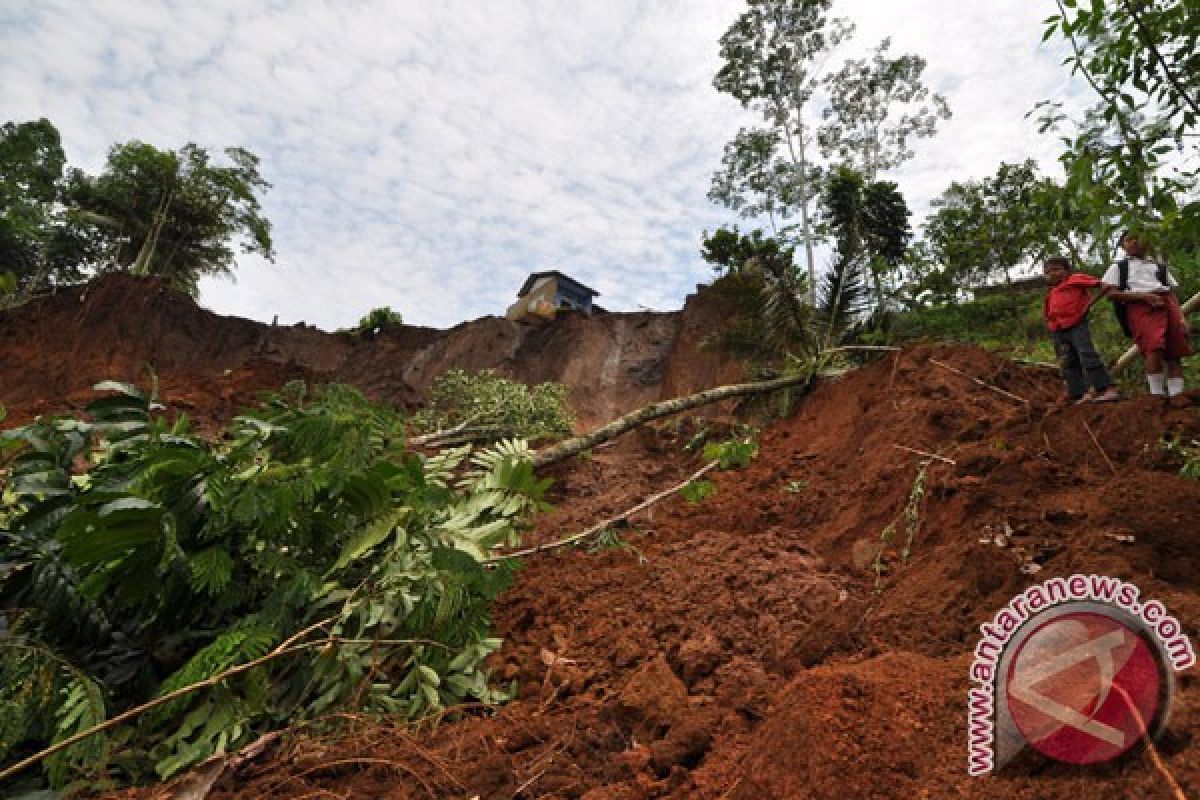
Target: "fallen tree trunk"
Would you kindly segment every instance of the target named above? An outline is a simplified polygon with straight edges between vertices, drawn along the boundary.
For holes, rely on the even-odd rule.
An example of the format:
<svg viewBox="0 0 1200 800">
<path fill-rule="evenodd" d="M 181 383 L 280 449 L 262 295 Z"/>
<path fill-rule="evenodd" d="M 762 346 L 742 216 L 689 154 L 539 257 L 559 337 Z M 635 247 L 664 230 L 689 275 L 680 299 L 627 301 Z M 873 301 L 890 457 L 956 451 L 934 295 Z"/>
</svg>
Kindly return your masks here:
<svg viewBox="0 0 1200 800">
<path fill-rule="evenodd" d="M 1138 350 L 1136 346 L 1131 346 L 1117 359 L 1112 368 L 1113 373 L 1120 372 L 1130 364 L 1138 354 Z M 1200 293 L 1196 293 L 1181 306 L 1182 310 L 1185 315 L 1200 308 Z"/>
<path fill-rule="evenodd" d="M 717 387 L 691 395 L 655 403 L 629 413 L 591 432 L 536 451 L 533 458 L 533 467 L 538 468 L 570 458 L 653 420 L 731 398 L 751 396 L 794 387 L 803 387 L 806 391 L 816 383 L 816 373 L 809 375 L 777 379 L 755 383 L 737 384 Z"/>
</svg>

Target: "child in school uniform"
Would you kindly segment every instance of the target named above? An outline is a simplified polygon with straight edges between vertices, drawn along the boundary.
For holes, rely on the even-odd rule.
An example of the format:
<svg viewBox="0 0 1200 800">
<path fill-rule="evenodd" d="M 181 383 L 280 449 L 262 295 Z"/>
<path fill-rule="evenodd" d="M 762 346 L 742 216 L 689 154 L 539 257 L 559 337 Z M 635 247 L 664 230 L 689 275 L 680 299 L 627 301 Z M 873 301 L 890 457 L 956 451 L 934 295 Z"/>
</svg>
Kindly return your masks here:
<svg viewBox="0 0 1200 800">
<path fill-rule="evenodd" d="M 1051 332 L 1062 375 L 1067 385 L 1069 399 L 1076 404 L 1119 401 L 1120 396 L 1093 344 L 1086 316 L 1093 302 L 1091 290 L 1101 288 L 1101 296 L 1105 293 L 1100 280 L 1084 273 L 1072 272 L 1069 260 L 1056 256 L 1046 260 L 1044 264 L 1045 279 L 1050 286 L 1044 301 L 1043 312 L 1048 327 Z"/>
<path fill-rule="evenodd" d="M 1190 327 L 1174 292 L 1177 282 L 1165 265 L 1148 258 L 1146 244 L 1132 230 L 1122 233 L 1120 245 L 1127 256 L 1111 266 L 1101 279 L 1110 297 L 1123 305 L 1127 328 L 1145 362 L 1146 375 L 1151 395 L 1164 396 L 1174 403 L 1185 406 L 1182 358 L 1192 353 L 1189 341 Z"/>
</svg>

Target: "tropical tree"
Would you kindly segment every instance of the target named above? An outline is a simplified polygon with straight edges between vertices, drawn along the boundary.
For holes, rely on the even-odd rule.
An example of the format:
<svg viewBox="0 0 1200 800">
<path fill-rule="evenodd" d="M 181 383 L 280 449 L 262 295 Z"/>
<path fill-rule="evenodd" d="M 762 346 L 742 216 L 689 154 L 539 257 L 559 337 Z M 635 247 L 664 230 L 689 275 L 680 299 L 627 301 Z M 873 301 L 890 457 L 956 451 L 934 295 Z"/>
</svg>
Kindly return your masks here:
<svg viewBox="0 0 1200 800">
<path fill-rule="evenodd" d="M 259 174 L 259 159 L 247 150 L 235 147 L 224 150 L 230 165 L 214 166 L 207 150 L 190 143 L 179 150 L 161 150 L 144 142 L 132 141 L 112 147 L 103 172 L 93 178 L 76 169 L 70 172 L 67 194 L 72 205 L 87 212 L 101 234 L 112 243 L 115 266 L 142 275 L 160 275 L 175 287 L 194 293 L 201 276 L 230 273 L 235 257 L 234 240 L 240 240 L 242 252 L 259 254 L 270 260 L 274 258 L 269 222 L 262 216 L 259 196 L 270 186 Z"/>
<path fill-rule="evenodd" d="M 782 222 L 791 216 L 808 201 L 797 190 L 794 165 L 779 155 L 781 137 L 776 131 L 743 128 L 725 145 L 721 170 L 714 174 L 708 195 L 709 199 L 737 212 L 744 218 L 757 219 L 766 215 L 774 237 L 779 237 Z"/>
<path fill-rule="evenodd" d="M 818 309 L 826 323 L 826 338 L 830 339 L 835 331 L 847 327 L 863 315 L 871 305 L 866 283 L 869 278 L 877 288 L 876 308 L 881 311 L 887 308 L 886 288 L 895 283 L 911 237 L 907 205 L 895 182 L 867 183 L 862 174 L 844 165 L 830 171 L 823 193 L 824 224 L 832 234 L 835 244 L 834 261 L 823 282 L 818 302 Z"/>
<path fill-rule="evenodd" d="M 823 154 L 835 157 L 862 173 L 868 183 L 873 183 L 880 174 L 896 167 L 914 156 L 909 139 L 933 136 L 939 119 L 950 119 L 951 113 L 944 97 L 929 90 L 921 80 L 927 61 L 912 53 L 889 58 L 890 38 L 885 38 L 876 48 L 870 59 L 849 59 L 840 70 L 826 77 L 824 81 L 829 93 L 829 104 L 823 113 L 825 121 L 817 135 Z"/>
<path fill-rule="evenodd" d="M 774 212 L 786 217 L 798 211 L 805 253 L 809 305 L 814 301 L 815 275 L 811 205 L 818 191 L 818 172 L 814 169 L 812 150 L 814 125 L 809 119 L 811 102 L 823 75 L 824 64 L 831 50 L 853 30 L 845 21 L 827 17 L 833 0 L 747 0 L 747 8 L 720 38 L 720 52 L 723 63 L 714 80 L 715 87 L 761 115 L 766 127 L 742 132 L 727 147 L 723 170 L 714 181 L 711 198 L 750 217 L 766 211 L 775 225 Z M 764 199 L 756 204 L 745 201 L 746 190 L 759 193 Z M 744 189 L 740 194 L 727 190 L 736 184 Z M 739 184 L 730 177 L 744 176 Z"/>
</svg>

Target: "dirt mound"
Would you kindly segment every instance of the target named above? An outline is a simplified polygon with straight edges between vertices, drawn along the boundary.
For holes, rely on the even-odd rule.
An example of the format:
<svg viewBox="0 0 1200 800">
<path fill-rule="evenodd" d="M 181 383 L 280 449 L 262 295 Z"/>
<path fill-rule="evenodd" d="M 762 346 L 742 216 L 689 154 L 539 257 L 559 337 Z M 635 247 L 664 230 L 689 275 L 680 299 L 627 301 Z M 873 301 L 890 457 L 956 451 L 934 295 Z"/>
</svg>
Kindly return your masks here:
<svg viewBox="0 0 1200 800">
<path fill-rule="evenodd" d="M 280 751 L 225 778 L 213 797 L 470 798 L 647 798 L 1172 797 L 1159 771 L 1145 752 L 1089 770 L 1047 764 L 1019 774 L 973 780 L 965 774 L 967 668 L 979 626 L 1022 588 L 1051 576 L 1093 571 L 1130 579 L 1183 620 L 1194 638 L 1200 613 L 1200 483 L 1179 478 L 1177 459 L 1161 446 L 1165 437 L 1198 435 L 1196 410 L 1166 412 L 1149 397 L 1106 406 L 1057 409 L 1061 387 L 1053 372 L 1022 367 L 974 349 L 921 347 L 905 351 L 818 387 L 795 416 L 762 431 L 760 455 L 747 468 L 716 475 L 717 495 L 695 506 L 673 497 L 618 530 L 626 546 L 597 551 L 563 549 L 534 557 L 496 609 L 497 632 L 507 640 L 493 662 L 496 679 L 519 681 L 519 699 L 493 713 L 481 712 L 419 732 L 349 721 L 338 735 L 295 735 Z M 558 509 L 541 517 L 530 539 L 544 542 L 575 532 L 684 477 L 699 465 L 682 451 L 692 429 L 669 422 L 583 460 L 553 468 Z M 1182 677 L 1161 758 L 1189 797 L 1200 790 L 1200 764 L 1193 740 L 1200 728 L 1200 691 L 1193 673 Z M 910 542 L 904 512 L 919 480 L 924 492 Z M 974 383 L 935 360 L 1026 400 L 1028 404 Z M 923 458 L 902 447 L 940 455 L 922 470 Z"/>
<path fill-rule="evenodd" d="M 682 312 L 563 314 L 555 321 L 482 318 L 445 331 L 411 326 L 392 327 L 374 336 L 328 333 L 306 325 L 277 326 L 213 314 L 160 282 L 119 273 L 101 277 L 89 285 L 66 289 L 0 314 L 0 399 L 17 423 L 42 413 L 77 409 L 91 399 L 90 387 L 102 379 L 116 379 L 148 385 L 150 369 L 157 375 L 165 403 L 189 408 L 209 427 L 255 399 L 257 391 L 275 389 L 290 379 L 351 383 L 378 400 L 406 407 L 419 404 L 434 379 L 450 368 L 486 369 L 529 383 L 559 381 L 566 384 L 581 427 L 588 429 L 655 400 L 708 387 L 711 376 L 741 377 L 734 359 L 700 345 L 707 320 L 721 317 L 721 300 L 702 292 L 691 297 Z"/>
</svg>

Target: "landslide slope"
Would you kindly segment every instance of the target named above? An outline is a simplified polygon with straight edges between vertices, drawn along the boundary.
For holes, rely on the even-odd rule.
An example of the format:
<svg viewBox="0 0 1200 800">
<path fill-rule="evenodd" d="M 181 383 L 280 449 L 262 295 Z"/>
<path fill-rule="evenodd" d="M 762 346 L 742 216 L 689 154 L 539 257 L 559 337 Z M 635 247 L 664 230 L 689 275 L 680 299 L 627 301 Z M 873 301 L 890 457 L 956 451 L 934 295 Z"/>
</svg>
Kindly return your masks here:
<svg viewBox="0 0 1200 800">
<path fill-rule="evenodd" d="M 168 406 L 190 412 L 204 426 L 228 418 L 254 400 L 258 391 L 277 388 L 290 379 L 351 383 L 378 400 L 402 406 L 420 405 L 433 380 L 449 368 L 486 369 L 529 383 L 560 381 L 567 385 L 581 428 L 590 428 L 647 403 L 736 379 L 743 374 L 733 359 L 703 345 L 726 314 L 711 292 L 694 294 L 681 312 L 563 314 L 554 321 L 531 320 L 514 322 L 492 316 L 464 323 L 446 331 L 405 325 L 370 337 L 325 332 L 306 325 L 276 326 L 214 314 L 156 280 L 111 273 L 85 286 L 68 288 L 0 314 L 0 401 L 16 423 L 43 413 L 83 407 L 92 397 L 90 387 L 102 379 L 148 383 L 150 369 L 158 376 L 161 397 Z"/>
<path fill-rule="evenodd" d="M 339 735 L 296 734 L 280 747 L 221 778 L 213 798 L 744 798 L 1172 798 L 1167 772 L 1189 797 L 1200 793 L 1200 689 L 1195 672 L 1181 676 L 1173 714 L 1156 763 L 1146 751 L 1090 770 L 1047 763 L 984 780 L 966 776 L 967 671 L 978 628 L 1023 587 L 1052 576 L 1094 571 L 1132 580 L 1182 620 L 1194 639 L 1200 614 L 1200 483 L 1178 476 L 1179 460 L 1161 445 L 1166 437 L 1198 436 L 1197 410 L 1166 411 L 1149 397 L 1106 406 L 1058 409 L 1058 377 L 968 348 L 918 346 L 818 386 L 795 415 L 763 430 L 760 455 L 747 468 L 716 475 L 717 496 L 695 506 L 676 497 L 654 507 L 621 531 L 627 548 L 558 550 L 533 557 L 496 611 L 498 633 L 507 641 L 493 663 L 497 678 L 519 681 L 519 698 L 504 708 L 414 730 L 349 719 Z M 591 459 L 554 467 L 557 510 L 541 517 L 531 539 L 544 542 L 574 532 L 683 477 L 700 463 L 682 451 L 689 427 L 669 423 L 638 434 L 629 448 L 598 450 Z M 886 574 L 876 582 L 882 531 L 904 512 L 923 459 L 894 445 L 938 453 L 949 461 L 930 462 L 910 557 L 901 559 L 903 531 L 881 555 Z M 934 364 L 932 358 L 1028 400 L 1019 403 Z M 153 788 L 128 796 L 165 797 Z"/>
</svg>

